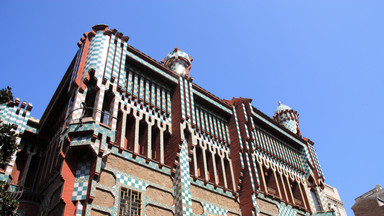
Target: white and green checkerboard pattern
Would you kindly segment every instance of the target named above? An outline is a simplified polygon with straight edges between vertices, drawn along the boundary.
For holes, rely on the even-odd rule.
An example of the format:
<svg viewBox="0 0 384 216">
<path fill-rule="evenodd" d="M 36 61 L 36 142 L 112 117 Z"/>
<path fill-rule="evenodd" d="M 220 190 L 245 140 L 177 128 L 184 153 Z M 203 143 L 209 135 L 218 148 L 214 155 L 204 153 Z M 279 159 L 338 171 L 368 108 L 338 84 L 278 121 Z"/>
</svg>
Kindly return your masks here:
<svg viewBox="0 0 384 216">
<path fill-rule="evenodd" d="M 255 153 L 251 154 L 251 156 L 254 168 L 255 176 L 256 174 L 257 185 L 260 185 L 259 174 L 256 166 L 257 166 L 256 160 L 255 158 L 255 154 L 253 154 Z M 257 191 L 259 190 L 258 188 Z"/>
<path fill-rule="evenodd" d="M 278 205 L 279 211 L 279 215 L 284 216 L 297 216 L 297 210 L 293 209 L 292 206 L 288 205 L 283 204 L 285 203 L 281 203 Z"/>
<path fill-rule="evenodd" d="M 236 128 L 238 133 L 239 142 L 241 149 L 243 149 L 243 145 L 242 141 L 239 127 L 238 120 L 236 112 L 235 106 L 233 106 L 233 112 L 235 119 L 236 124 Z"/>
<path fill-rule="evenodd" d="M 259 210 L 257 203 L 257 201 L 255 193 L 252 193 L 251 196 L 253 205 L 255 208 L 255 210 L 256 211 L 252 210 L 252 216 L 259 216 L 260 211 Z"/>
<path fill-rule="evenodd" d="M 147 185 L 146 183 L 130 176 L 121 174 L 120 173 L 116 173 L 116 178 L 117 182 L 123 184 L 123 185 L 127 185 L 136 189 L 141 190 L 139 191 L 144 191 Z"/>
<path fill-rule="evenodd" d="M 122 53 L 122 57 L 120 71 L 120 76 L 119 85 L 122 87 L 123 91 L 126 91 L 127 88 L 126 83 L 127 72 L 125 62 L 126 64 L 127 48 L 127 44 L 128 43 L 124 42 Z"/>
<path fill-rule="evenodd" d="M 304 148 L 303 147 L 302 155 L 302 159 L 304 164 L 306 164 L 304 172 L 305 172 L 305 178 L 307 178 L 311 175 L 312 171 L 310 167 L 307 163 L 304 162 L 307 161 L 313 166 L 313 162 L 312 161 L 309 153 L 309 149 L 308 149 L 310 144 L 308 142 Z"/>
<path fill-rule="evenodd" d="M 119 37 L 117 40 L 117 44 L 112 44 L 115 46 L 115 50 L 114 65 L 112 75 L 115 79 L 113 84 L 117 84 L 118 80 L 120 66 L 120 62 L 122 51 L 121 44 L 121 40 Z"/>
<path fill-rule="evenodd" d="M 109 39 L 109 36 L 103 34 L 103 31 L 98 31 L 94 37 L 91 40 L 88 51 L 82 76 L 81 83 L 85 79 L 90 69 L 95 69 L 95 76 L 98 80 L 97 86 L 100 87 L 104 71 L 105 64 L 107 53 L 107 43 Z M 85 97 L 86 95 L 87 89 L 82 93 L 78 93 L 74 107 L 74 111 L 72 115 L 72 119 L 78 119 L 81 117 L 82 113 L 81 107 L 81 103 L 85 101 Z M 102 100 L 97 100 L 102 102 L 103 97 L 98 97 Z M 79 68 L 80 71 L 83 68 Z M 80 50 L 84 49 L 82 47 Z M 98 119 L 100 118 L 100 113 Z"/>
<path fill-rule="evenodd" d="M 308 145 L 309 147 L 309 149 L 315 164 L 315 166 L 319 175 L 322 176 L 323 174 L 320 164 L 318 160 L 316 152 L 313 146 L 312 145 Z"/>
<path fill-rule="evenodd" d="M 88 184 L 90 168 L 91 168 L 91 162 L 89 161 L 85 161 L 87 162 L 79 162 L 76 173 L 75 177 L 74 190 L 73 188 L 72 200 L 84 200 L 86 199 Z"/>
<path fill-rule="evenodd" d="M 108 53 L 105 73 L 104 78 L 108 80 L 110 80 L 112 73 L 112 67 L 114 63 L 113 61 L 115 49 L 114 39 L 115 41 L 115 35 L 112 34 L 110 37 L 109 48 Z"/>
<path fill-rule="evenodd" d="M 76 179 L 75 184 L 74 182 L 74 187 L 72 196 L 72 200 L 84 200 L 86 199 L 88 184 L 88 178 L 84 179 Z"/>
<path fill-rule="evenodd" d="M 295 166 L 304 171 L 307 170 L 307 166 L 304 162 L 306 157 L 305 155 L 305 150 L 301 149 L 301 150 L 291 147 L 291 145 L 279 138 L 270 133 L 258 126 L 256 126 L 254 130 L 256 145 L 260 148 L 277 156 L 278 157 L 273 157 L 266 154 L 262 154 L 274 161 L 279 161 L 279 163 L 284 163 L 288 166 L 290 166 L 290 169 L 297 170 L 294 166 Z"/>
<path fill-rule="evenodd" d="M 185 140 L 181 147 L 180 155 L 179 164 L 176 169 L 175 180 L 174 178 L 175 192 L 175 208 L 177 216 L 182 215 L 192 216 L 192 202 L 191 189 L 190 176 L 189 161 L 188 148 L 188 144 Z"/>
<path fill-rule="evenodd" d="M 320 199 L 321 204 L 324 210 L 327 210 L 328 205 L 327 200 L 325 195 L 324 190 L 320 190 L 320 188 L 317 188 Z"/>
<path fill-rule="evenodd" d="M 192 117 L 192 124 L 196 124 L 196 117 L 195 110 L 194 99 L 192 89 L 193 89 L 192 86 L 192 82 L 189 82 L 190 96 L 191 103 Z"/>
<path fill-rule="evenodd" d="M 92 38 L 89 46 L 87 58 L 85 63 L 83 75 L 82 80 L 87 76 L 87 74 L 90 69 L 94 69 L 95 71 L 95 77 L 99 80 L 101 80 L 104 70 L 107 55 L 107 50 L 108 46 L 109 36 L 103 34 L 103 31 L 97 31 L 95 36 Z"/>
<path fill-rule="evenodd" d="M 245 154 L 247 165 L 250 178 L 251 182 L 252 188 L 253 191 L 257 191 L 256 190 L 253 177 L 252 173 L 251 166 L 248 153 L 247 152 L 243 153 Z M 256 205 L 256 203 L 252 203 L 254 204 L 255 207 Z"/>
<path fill-rule="evenodd" d="M 82 205 L 81 201 L 78 201 L 76 207 L 76 212 L 75 216 L 82 216 L 83 207 L 83 203 Z"/>
<path fill-rule="evenodd" d="M 24 133 L 25 127 L 26 129 L 27 122 L 30 116 L 30 111 L 26 109 L 28 105 L 29 106 L 33 106 L 31 104 L 27 104 L 24 100 L 20 105 L 20 106 L 21 107 L 15 105 L 7 106 L 7 104 L 0 104 L 0 120 L 3 122 L 0 124 L 13 124 L 17 125 L 16 131 L 15 129 L 16 134 L 23 133 Z M 16 158 L 16 152 L 15 152 L 7 166 L 5 173 L 0 175 L 0 180 L 8 181 L 9 179 L 8 178 L 12 171 Z M 17 137 L 16 140 L 16 144 L 19 145 L 21 141 L 21 137 Z M 23 106 L 24 106 L 24 108 L 20 108 Z"/>
<path fill-rule="evenodd" d="M 110 207 L 101 206 L 94 203 L 87 204 L 86 211 L 86 216 L 91 216 L 92 209 L 100 211 L 109 213 L 109 215 L 118 215 L 119 207 L 119 196 L 121 187 L 128 188 L 142 193 L 142 205 L 144 210 L 143 215 L 145 215 L 145 207 L 149 204 L 168 209 L 174 212 L 174 205 L 172 206 L 166 205 L 153 200 L 148 197 L 145 193 L 147 187 L 152 186 L 168 192 L 174 195 L 174 188 L 168 188 L 153 182 L 130 175 L 122 171 L 115 169 L 104 164 L 103 170 L 108 172 L 113 173 L 116 178 L 116 184 L 113 186 L 107 186 L 102 184 L 96 180 L 92 179 L 92 186 L 90 196 L 94 196 L 96 189 L 101 189 L 101 190 L 110 192 L 115 198 L 114 206 Z M 113 146 L 111 150 L 113 154 L 117 155 L 121 154 L 120 156 L 135 163 L 141 164 L 143 166 L 148 166 L 144 158 L 143 159 L 140 155 L 134 158 L 130 152 L 125 151 L 121 153 Z M 151 161 L 149 167 L 170 176 L 171 172 L 170 169 L 166 167 L 159 168 L 155 168 Z"/>
<path fill-rule="evenodd" d="M 9 106 L 5 104 L 1 104 L 0 107 L 0 120 L 1 120 L 3 124 L 13 124 L 17 125 L 16 133 L 23 133 L 30 115 L 30 111 L 29 111 L 24 108 L 19 107 L 15 105 Z M 25 100 L 22 103 L 26 104 Z"/>
<path fill-rule="evenodd" d="M 206 213 L 208 213 L 208 215 L 214 214 L 215 215 L 220 215 L 225 216 L 227 214 L 228 210 L 224 209 L 214 205 L 207 203 L 203 202 L 202 204 L 203 204 L 205 214 Z"/>
<path fill-rule="evenodd" d="M 185 105 L 185 101 L 184 101 L 185 99 L 184 94 L 185 96 L 184 89 L 184 79 L 185 78 L 181 77 L 179 79 L 180 85 L 179 83 L 180 87 L 180 90 L 181 104 L 182 118 L 185 119 L 186 117 Z"/>
<path fill-rule="evenodd" d="M 186 103 L 186 113 L 187 117 L 190 117 L 191 113 L 190 108 L 189 95 L 190 97 L 189 91 L 189 87 L 188 82 L 185 78 L 184 80 L 183 78 L 184 82 L 185 97 Z M 191 118 L 189 118 L 188 121 L 191 122 Z"/>
<path fill-rule="evenodd" d="M 296 134 L 297 132 L 297 122 L 294 120 L 285 120 L 287 121 L 283 121 L 283 125 L 289 130 Z"/>
</svg>

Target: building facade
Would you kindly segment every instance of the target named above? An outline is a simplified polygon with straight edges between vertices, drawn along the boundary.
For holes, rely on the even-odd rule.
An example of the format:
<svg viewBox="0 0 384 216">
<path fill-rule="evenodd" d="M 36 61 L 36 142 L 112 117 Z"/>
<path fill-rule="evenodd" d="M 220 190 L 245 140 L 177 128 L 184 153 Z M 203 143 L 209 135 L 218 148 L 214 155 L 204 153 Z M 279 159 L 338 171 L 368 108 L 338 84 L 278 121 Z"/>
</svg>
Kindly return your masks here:
<svg viewBox="0 0 384 216">
<path fill-rule="evenodd" d="M 355 216 L 363 216 L 380 215 L 384 215 L 384 189 L 380 186 L 382 185 L 376 185 L 376 187 L 355 199 L 355 203 L 352 207 L 353 213 L 354 211 Z"/>
<path fill-rule="evenodd" d="M 342 202 L 339 194 L 337 189 L 327 184 L 324 184 L 324 191 L 326 199 L 326 201 L 328 205 L 328 209 L 332 210 L 335 212 L 336 216 L 347 216 L 347 214 L 344 207 L 344 202 Z"/>
<path fill-rule="evenodd" d="M 14 101 L 0 106 L 0 116 L 4 123 L 16 123 L 20 134 L 18 151 L 0 177 L 11 184 L 12 194 L 20 200 L 19 215 L 26 215 L 232 215 L 335 215 L 328 207 L 324 192 L 324 177 L 312 141 L 300 134 L 298 113 L 280 102 L 272 119 L 251 105 L 252 100 L 247 98 L 220 99 L 193 82 L 190 72 L 193 58 L 176 47 L 160 63 L 129 45 L 127 36 L 105 25 L 96 25 L 78 41 L 79 48 L 40 121 L 30 117 L 31 105 Z"/>
</svg>

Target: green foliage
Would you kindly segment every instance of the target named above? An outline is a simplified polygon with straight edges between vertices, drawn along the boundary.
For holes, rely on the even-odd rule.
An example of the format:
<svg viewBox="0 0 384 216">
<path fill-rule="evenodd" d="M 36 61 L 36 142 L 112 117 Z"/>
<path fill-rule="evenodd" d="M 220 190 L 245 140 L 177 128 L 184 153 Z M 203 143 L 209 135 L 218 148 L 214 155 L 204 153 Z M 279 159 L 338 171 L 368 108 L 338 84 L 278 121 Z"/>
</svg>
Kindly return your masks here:
<svg viewBox="0 0 384 216">
<path fill-rule="evenodd" d="M 6 164 L 10 161 L 11 157 L 17 149 L 16 138 L 17 135 L 13 129 L 16 125 L 4 124 L 0 123 L 0 168 L 4 168 Z"/>
<path fill-rule="evenodd" d="M 16 211 L 18 206 L 18 201 L 15 199 L 9 196 L 8 187 L 9 187 L 8 183 L 4 182 L 5 181 L 0 181 L 0 214 L 1 216 L 6 215 L 16 215 Z"/>
<path fill-rule="evenodd" d="M 5 124 L 0 121 L 0 168 L 5 169 L 6 165 L 10 161 L 12 156 L 17 149 L 16 138 L 17 136 L 14 130 L 17 126 L 13 124 Z M 0 181 L 0 216 L 7 215 L 16 215 L 16 211 L 18 206 L 18 201 L 10 196 L 8 189 L 10 185 L 4 181 Z M 0 104 L 10 102 L 8 101 L 13 100 L 13 95 L 9 86 L 0 90 Z"/>
<path fill-rule="evenodd" d="M 0 90 L 0 104 L 9 102 L 9 100 L 13 100 L 13 95 L 11 91 L 11 87 L 7 86 L 7 88 L 4 88 Z"/>
</svg>

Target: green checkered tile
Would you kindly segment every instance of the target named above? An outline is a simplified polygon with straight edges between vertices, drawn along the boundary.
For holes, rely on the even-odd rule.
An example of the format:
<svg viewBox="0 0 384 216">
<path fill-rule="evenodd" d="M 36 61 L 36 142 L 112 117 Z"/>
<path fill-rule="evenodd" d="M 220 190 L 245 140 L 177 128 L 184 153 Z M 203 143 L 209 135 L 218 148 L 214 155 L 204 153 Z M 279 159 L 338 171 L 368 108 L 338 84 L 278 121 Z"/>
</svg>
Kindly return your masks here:
<svg viewBox="0 0 384 216">
<path fill-rule="evenodd" d="M 211 214 L 220 215 L 225 216 L 227 214 L 228 210 L 224 209 L 214 205 L 206 203 L 203 202 L 203 206 L 206 213 L 207 212 Z"/>
<path fill-rule="evenodd" d="M 280 205 L 278 205 L 279 210 L 280 214 L 280 215 L 289 216 L 297 216 L 297 210 L 293 209 L 292 206 L 288 205 L 283 204 L 285 203 L 280 203 Z"/>
<path fill-rule="evenodd" d="M 175 203 L 176 215 L 192 215 L 192 208 L 191 210 L 192 203 L 191 188 L 189 168 L 188 142 L 184 142 L 182 145 L 180 153 L 179 165 L 177 166 L 176 171 L 174 182 L 175 188 Z M 180 210 L 182 209 L 184 210 L 181 214 Z"/>
<path fill-rule="evenodd" d="M 180 76 L 179 80 L 180 90 L 181 102 L 182 114 L 182 118 L 186 119 L 184 118 L 186 118 L 185 111 L 185 103 L 184 99 L 185 101 L 184 97 L 185 93 L 184 92 L 184 87 L 183 82 L 184 84 L 184 79 Z"/>
<path fill-rule="evenodd" d="M 248 170 L 250 174 L 250 178 L 253 191 L 257 190 L 255 188 L 255 186 L 252 173 L 251 169 L 250 160 L 249 162 L 249 157 L 248 153 L 245 153 L 245 155 L 246 157 Z"/>
<path fill-rule="evenodd" d="M 147 185 L 145 182 L 141 181 L 126 175 L 123 175 L 119 173 L 116 174 L 117 182 L 118 182 L 124 185 L 127 185 L 131 187 L 135 188 L 139 190 L 144 191 Z"/>
<path fill-rule="evenodd" d="M 243 146 L 240 132 L 238 121 L 236 112 L 235 107 L 234 105 L 233 108 L 233 113 L 235 118 L 236 126 L 238 134 L 238 135 L 240 146 L 243 150 Z"/>
<path fill-rule="evenodd" d="M 83 206 L 81 202 L 79 202 L 81 201 L 77 202 L 76 208 L 76 212 L 75 216 L 82 216 Z"/>
<path fill-rule="evenodd" d="M 77 181 L 75 182 L 72 196 L 72 200 L 84 200 L 86 199 L 88 183 L 88 179 L 85 180 L 87 181 Z"/>
<path fill-rule="evenodd" d="M 248 122 L 248 115 L 247 115 L 244 103 L 242 103 L 242 107 L 244 114 L 246 122 L 247 120 Z"/>
</svg>

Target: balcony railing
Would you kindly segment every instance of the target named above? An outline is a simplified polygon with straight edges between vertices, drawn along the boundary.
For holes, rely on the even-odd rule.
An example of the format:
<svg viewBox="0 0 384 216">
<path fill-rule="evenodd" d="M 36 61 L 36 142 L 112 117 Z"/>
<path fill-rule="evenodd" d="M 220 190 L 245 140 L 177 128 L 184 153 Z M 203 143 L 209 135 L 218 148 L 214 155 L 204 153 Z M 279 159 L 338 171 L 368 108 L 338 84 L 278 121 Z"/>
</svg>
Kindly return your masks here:
<svg viewBox="0 0 384 216">
<path fill-rule="evenodd" d="M 103 111 L 99 109 L 92 107 L 85 107 L 85 105 L 86 104 L 82 103 L 80 108 L 75 109 L 70 112 L 66 117 L 64 121 L 65 122 L 67 122 L 75 111 L 82 110 L 82 112 L 81 116 L 77 119 L 72 119 L 74 120 L 78 120 L 81 125 L 82 123 L 84 118 L 87 118 L 87 116 L 85 116 L 88 111 L 91 111 L 93 118 L 95 113 L 101 113 L 101 123 L 105 124 L 106 125 L 111 126 L 112 120 L 117 118 L 115 117 L 107 111 Z"/>
<path fill-rule="evenodd" d="M 14 191 L 8 191 L 7 193 L 8 197 L 21 201 L 21 200 L 26 201 L 35 202 L 39 203 L 43 200 L 43 196 L 39 193 L 33 191 L 27 188 L 24 188 L 20 186 L 15 188 L 17 189 Z"/>
</svg>

